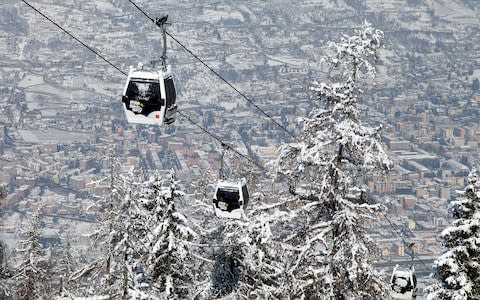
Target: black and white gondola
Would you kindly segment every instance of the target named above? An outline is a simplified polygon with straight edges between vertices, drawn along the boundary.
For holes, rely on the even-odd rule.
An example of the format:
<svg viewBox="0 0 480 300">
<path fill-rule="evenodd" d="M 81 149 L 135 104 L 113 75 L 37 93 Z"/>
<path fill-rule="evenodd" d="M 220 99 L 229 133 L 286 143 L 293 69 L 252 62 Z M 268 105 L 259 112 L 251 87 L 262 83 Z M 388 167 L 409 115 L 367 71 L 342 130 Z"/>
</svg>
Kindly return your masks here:
<svg viewBox="0 0 480 300">
<path fill-rule="evenodd" d="M 156 125 L 171 124 L 175 121 L 175 117 L 177 109 L 176 100 L 176 93 L 173 76 L 169 65 L 165 70 L 161 69 L 157 70 L 146 70 L 141 66 L 137 68 L 131 68 L 128 77 L 126 85 L 123 92 L 122 100 L 125 114 L 128 122 L 133 123 Z"/>
<path fill-rule="evenodd" d="M 151 125 L 161 125 L 174 123 L 177 110 L 176 99 L 176 91 L 171 66 L 166 63 L 167 58 L 166 53 L 167 46 L 166 39 L 167 14 L 157 20 L 156 24 L 161 28 L 163 36 L 163 53 L 159 62 L 161 63 L 159 67 L 155 69 L 155 62 L 152 62 L 152 69 L 147 69 L 141 64 L 136 68 L 131 67 L 128 76 L 122 95 L 123 108 L 128 122 Z"/>
<path fill-rule="evenodd" d="M 403 299 L 408 300 L 416 298 L 417 286 L 417 282 L 415 273 L 415 269 L 412 267 L 405 269 L 401 268 L 397 265 L 395 267 L 391 277 L 390 283 L 391 289 L 390 294 L 393 299 Z"/>
<path fill-rule="evenodd" d="M 411 258 L 412 258 L 410 266 L 407 268 L 400 268 L 397 264 L 392 273 L 390 281 L 390 295 L 392 299 L 407 300 L 415 299 L 417 292 L 417 281 L 415 271 L 413 264 L 414 256 L 415 258 L 413 247 L 415 243 L 411 243 L 406 245 L 410 252 Z"/>
<path fill-rule="evenodd" d="M 213 199 L 213 204 L 216 216 L 226 218 L 238 219 L 242 219 L 249 200 L 249 195 L 245 178 L 238 180 L 219 180 L 217 183 Z"/>
</svg>

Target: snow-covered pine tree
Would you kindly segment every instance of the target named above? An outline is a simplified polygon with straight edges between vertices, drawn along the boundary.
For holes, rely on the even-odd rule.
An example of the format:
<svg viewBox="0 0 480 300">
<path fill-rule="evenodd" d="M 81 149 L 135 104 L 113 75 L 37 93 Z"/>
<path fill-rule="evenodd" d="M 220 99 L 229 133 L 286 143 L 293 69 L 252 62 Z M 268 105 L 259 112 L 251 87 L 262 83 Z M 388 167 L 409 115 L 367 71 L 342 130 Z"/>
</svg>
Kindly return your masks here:
<svg viewBox="0 0 480 300">
<path fill-rule="evenodd" d="M 140 202 L 135 200 L 136 194 L 135 189 L 139 175 L 135 169 L 131 169 L 128 174 L 121 174 L 120 161 L 111 155 L 112 165 L 110 178 L 111 192 L 110 196 L 103 200 L 101 204 L 103 212 L 102 217 L 95 232 L 90 235 L 93 239 L 94 247 L 101 247 L 101 255 L 82 269 L 74 274 L 72 278 L 79 278 L 87 275 L 90 282 L 87 293 L 97 295 L 107 295 L 112 299 L 129 299 L 131 294 L 137 294 L 142 293 L 136 279 L 136 270 L 144 254 L 143 239 L 147 232 L 146 223 L 146 216 Z"/>
<path fill-rule="evenodd" d="M 243 267 L 241 263 L 245 257 L 245 237 L 241 235 L 247 231 L 244 222 L 235 220 L 222 220 L 219 224 L 219 230 L 216 231 L 217 237 L 213 240 L 221 246 L 215 249 L 214 258 L 214 264 L 211 275 L 211 283 L 210 298 L 219 299 L 236 299 L 241 297 L 241 292 L 237 292 L 239 288 L 238 284 L 240 275 L 242 271 Z"/>
<path fill-rule="evenodd" d="M 250 218 L 249 222 L 244 225 L 245 230 L 240 231 L 240 226 L 230 227 L 233 231 L 226 235 L 225 241 L 232 245 L 236 242 L 240 244 L 236 251 L 240 251 L 242 260 L 238 260 L 237 264 L 239 265 L 241 271 L 237 291 L 246 299 L 286 299 L 291 298 L 292 294 L 288 288 L 285 259 L 284 254 L 284 248 L 282 244 L 275 240 L 271 230 L 270 223 L 274 223 L 272 216 L 265 213 L 259 213 Z"/>
<path fill-rule="evenodd" d="M 1 239 L 0 241 L 0 299 L 3 299 L 9 296 L 9 290 L 7 286 L 6 280 L 11 276 L 11 273 L 7 264 L 7 245 Z M 0 186 L 0 200 L 4 199 L 6 195 L 6 190 L 5 186 L 1 185 Z M 0 212 L 0 217 L 2 217 L 1 214 Z"/>
<path fill-rule="evenodd" d="M 7 281 L 11 278 L 12 274 L 12 272 L 8 263 L 7 254 L 7 247 L 6 243 L 0 240 L 0 300 L 11 298 L 14 295 L 10 294 L 12 293 L 10 285 Z"/>
<path fill-rule="evenodd" d="M 213 258 L 215 263 L 212 273 L 212 280 L 211 298 L 224 299 L 295 299 L 295 294 L 291 291 L 286 270 L 287 260 L 285 256 L 285 244 L 279 242 L 280 238 L 272 233 L 272 228 L 278 229 L 277 223 L 283 221 L 287 213 L 279 209 L 276 204 L 261 204 L 260 200 L 264 195 L 255 192 L 250 199 L 249 209 L 246 211 L 248 220 L 219 219 L 219 229 L 217 233 L 219 239 L 215 240 L 217 245 L 218 241 L 223 246 L 216 249 L 216 254 Z"/>
<path fill-rule="evenodd" d="M 168 181 L 169 186 L 164 187 L 162 178 L 158 175 L 154 175 L 150 180 L 143 196 L 144 207 L 149 211 L 150 217 L 147 224 L 149 229 L 146 242 L 147 251 L 146 262 L 147 271 L 152 279 L 155 287 L 159 290 L 160 297 L 164 299 L 185 299 L 190 298 L 193 289 L 193 264 L 188 242 L 195 236 L 195 232 L 188 227 L 187 220 L 185 216 L 176 210 L 175 201 L 184 195 L 177 187 L 177 183 L 174 179 L 173 170 Z"/>
<path fill-rule="evenodd" d="M 121 185 L 122 180 L 118 173 L 120 164 L 116 158 L 114 158 L 113 149 L 108 149 L 111 167 L 110 172 L 110 195 L 97 203 L 102 213 L 99 221 L 94 232 L 89 234 L 91 241 L 91 247 L 93 251 L 98 251 L 95 259 L 73 275 L 73 278 L 80 280 L 83 277 L 87 277 L 88 283 L 83 294 L 108 296 L 113 299 L 119 299 L 123 292 L 119 286 L 121 274 L 116 268 L 116 257 L 114 250 L 118 242 L 118 232 L 123 229 L 123 225 L 116 222 L 118 219 L 118 208 L 122 201 L 122 196 L 116 187 Z"/>
<path fill-rule="evenodd" d="M 116 192 L 122 195 L 120 205 L 116 211 L 114 222 L 116 230 L 114 234 L 116 243 L 115 242 L 114 252 L 117 256 L 116 262 L 116 272 L 122 275 L 119 278 L 120 289 L 122 293 L 122 299 L 130 299 L 136 295 L 142 295 L 148 297 L 142 287 L 143 282 L 138 277 L 142 275 L 140 266 L 142 266 L 145 254 L 148 250 L 144 245 L 144 239 L 148 232 L 147 222 L 148 216 L 145 211 L 141 202 L 136 188 L 139 184 L 134 181 L 139 179 L 139 172 L 132 168 L 127 175 L 121 177 L 121 181 L 116 188 Z"/>
<path fill-rule="evenodd" d="M 194 268 L 194 282 L 195 287 L 193 293 L 193 299 L 210 299 L 214 298 L 220 288 L 216 289 L 224 277 L 218 273 L 218 281 L 214 270 L 220 271 L 223 269 L 220 265 L 224 256 L 223 247 L 221 247 L 223 239 L 224 222 L 215 215 L 212 203 L 213 195 L 218 174 L 206 170 L 198 180 L 196 180 L 192 187 L 195 192 L 196 202 L 189 207 L 191 211 L 188 215 L 192 230 L 196 231 L 196 235 L 192 241 L 192 250 L 195 254 L 193 258 Z"/>
<path fill-rule="evenodd" d="M 9 264 L 8 259 L 8 247 L 6 243 L 2 240 L 0 240 L 0 300 L 7 299 L 12 297 L 12 293 L 10 285 L 7 281 L 12 277 L 12 271 Z M 2 211 L 0 214 L 0 225 L 2 225 L 4 219 Z M 0 196 L 0 200 L 2 199 Z"/>
<path fill-rule="evenodd" d="M 47 299 L 50 297 L 49 293 L 51 273 L 49 259 L 46 255 L 44 250 L 40 242 L 40 219 L 37 211 L 31 217 L 28 224 L 22 231 L 23 239 L 18 242 L 18 247 L 16 250 L 21 256 L 20 262 L 15 268 L 15 273 L 13 277 L 16 283 L 15 290 L 15 299 L 30 300 Z"/>
<path fill-rule="evenodd" d="M 73 297 L 76 293 L 79 287 L 78 281 L 72 280 L 72 276 L 77 269 L 78 265 L 73 255 L 74 250 L 72 246 L 72 237 L 71 233 L 67 231 L 68 232 L 64 232 L 60 235 L 61 243 L 61 257 L 56 267 L 56 272 L 60 273 L 60 278 L 59 297 Z"/>
<path fill-rule="evenodd" d="M 298 218 L 304 218 L 303 229 L 299 230 L 293 246 L 298 247 L 300 255 L 290 272 L 294 275 L 297 287 L 304 292 L 305 297 L 318 297 L 319 292 L 331 299 L 384 299 L 385 286 L 371 265 L 372 249 L 364 229 L 365 220 L 372 217 L 377 206 L 369 204 L 362 193 L 353 196 L 352 191 L 361 191 L 362 179 L 370 175 L 378 175 L 389 170 L 392 164 L 382 147 L 379 132 L 380 128 L 370 128 L 361 122 L 357 100 L 363 92 L 360 86 L 364 74 L 372 79 L 375 75 L 374 61 L 378 50 L 382 45 L 383 33 L 366 22 L 362 29 L 357 31 L 355 35 L 342 37 L 340 43 L 333 42 L 328 45 L 332 51 L 324 59 L 331 67 L 331 76 L 333 83 L 315 83 L 312 89 L 315 94 L 316 106 L 304 121 L 304 129 L 300 142 L 283 146 L 277 162 L 277 171 L 287 176 L 293 182 L 301 182 L 303 189 L 297 189 L 296 196 L 306 202 L 297 213 Z"/>
<path fill-rule="evenodd" d="M 449 205 L 454 218 L 453 224 L 442 232 L 443 245 L 449 250 L 435 260 L 434 264 L 436 283 L 428 288 L 428 294 L 427 299 L 432 300 L 442 299 L 443 300 L 479 299 L 480 295 L 480 179 L 477 170 L 473 169 L 468 177 L 468 184 L 464 193 L 464 199 L 454 201 Z"/>
</svg>

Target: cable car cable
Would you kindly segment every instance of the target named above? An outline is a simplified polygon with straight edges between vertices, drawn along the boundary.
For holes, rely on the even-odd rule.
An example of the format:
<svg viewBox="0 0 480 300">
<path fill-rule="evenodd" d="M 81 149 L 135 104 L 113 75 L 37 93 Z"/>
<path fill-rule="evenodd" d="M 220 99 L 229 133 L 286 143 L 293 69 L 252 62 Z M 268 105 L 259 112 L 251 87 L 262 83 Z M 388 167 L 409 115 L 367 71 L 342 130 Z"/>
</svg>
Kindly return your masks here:
<svg viewBox="0 0 480 300">
<path fill-rule="evenodd" d="M 408 244 L 406 240 L 398 231 L 394 226 L 394 225 L 386 215 L 385 213 L 381 212 L 381 213 L 387 221 L 392 228 L 394 233 L 399 236 L 404 244 L 405 245 L 407 245 Z M 414 256 L 427 268 L 430 273 L 432 270 L 414 251 Z"/>
<path fill-rule="evenodd" d="M 257 167 L 263 171 L 267 172 L 268 174 L 268 170 L 264 167 L 249 157 L 243 154 L 234 148 L 227 144 L 223 142 L 220 138 L 215 135 L 211 133 L 202 126 L 192 120 L 190 117 L 178 110 L 177 111 L 177 112 L 191 123 L 203 131 L 203 132 L 211 137 L 220 143 L 223 148 L 230 150 L 234 152 L 241 157 L 251 162 Z"/>
<path fill-rule="evenodd" d="M 90 47 L 61 26 L 25 0 L 20 0 L 32 9 L 38 13 L 72 38 L 78 42 L 83 46 L 89 50 L 102 59 L 122 74 L 128 77 L 128 74 L 104 57 L 92 48 Z M 210 132 L 205 128 L 194 121 L 188 116 L 179 110 L 176 111 L 192 124 L 200 129 L 205 133 L 220 143 L 224 147 L 231 150 L 244 159 L 249 161 L 257 167 L 263 171 L 268 173 L 267 169 L 246 155 L 243 154 L 231 146 L 222 141 L 219 137 Z"/>
<path fill-rule="evenodd" d="M 242 92 L 238 90 L 235 86 L 228 81 L 221 75 L 207 64 L 190 50 L 171 34 L 167 30 L 166 34 L 169 36 L 190 54 L 200 62 L 213 73 L 242 97 L 268 118 L 272 120 L 275 124 L 289 135 L 295 140 L 297 140 L 296 136 L 287 129 L 277 121 L 270 115 L 262 109 Z"/>
<path fill-rule="evenodd" d="M 33 6 L 25 0 L 20 0 L 25 4 L 57 27 L 62 31 L 78 42 L 83 46 L 107 63 L 122 74 L 128 77 L 128 74 L 123 71 L 118 67 L 96 51 L 92 48 L 87 45 L 83 42 L 50 18 L 41 12 L 40 10 Z M 200 129 L 205 133 L 220 143 L 224 147 L 233 151 L 238 155 L 243 158 L 251 162 L 260 169 L 267 172 L 267 169 L 256 162 L 249 157 L 241 153 L 237 150 L 225 143 L 218 137 L 210 132 L 208 130 L 191 119 L 190 117 L 178 110 L 177 112 L 192 124 Z M 400 235 L 394 227 L 390 220 L 383 214 L 385 218 L 388 222 L 396 234 L 401 238 L 404 243 L 406 243 L 405 239 Z M 132 1 L 128 0 L 148 18 L 155 23 L 155 21 L 150 17 L 140 8 Z M 185 47 L 172 36 L 167 32 L 168 35 L 183 47 L 187 51 L 193 55 L 195 55 Z M 431 271 L 431 269 L 417 256 L 416 256 L 422 263 L 426 267 Z M 210 69 L 214 72 L 220 77 L 222 77 L 212 69 Z M 196 55 L 195 57 L 200 60 Z M 290 134 L 293 138 L 294 136 Z M 229 83 L 225 81 L 227 84 Z"/>
<path fill-rule="evenodd" d="M 133 6 L 134 4 L 134 7 L 138 9 L 142 14 L 155 24 L 156 24 L 155 20 L 151 17 L 141 8 L 134 2 L 130 0 L 128 0 Z"/>
<path fill-rule="evenodd" d="M 72 34 L 40 11 L 25 0 L 20 0 L 23 2 L 28 6 L 52 23 L 65 33 L 78 42 L 83 46 L 92 52 L 97 56 L 106 62 L 121 73 L 126 76 L 128 76 L 128 74 L 123 71 L 112 63 L 107 59 L 100 54 L 95 50 L 87 45 L 77 38 Z"/>
<path fill-rule="evenodd" d="M 237 89 L 237 88 L 211 67 L 195 54 L 187 47 L 166 30 L 166 34 L 170 37 L 188 53 L 196 59 L 237 93 L 262 113 L 268 118 L 272 120 L 274 123 L 288 134 L 295 140 L 297 141 L 297 137 L 257 105 L 243 93 Z M 187 116 L 180 112 L 176 111 L 207 134 L 218 141 L 224 146 L 225 145 L 219 138 L 214 135 L 210 134 L 206 129 L 201 126 L 197 124 Z M 158 26 L 157 22 L 151 17 L 132 0 L 127 0 L 153 23 Z M 232 148 L 227 145 L 228 149 L 232 150 L 242 157 L 243 157 L 254 163 L 256 166 L 263 170 L 267 170 L 261 166 L 257 163 L 242 154 L 236 150 Z M 385 219 L 386 219 L 394 231 L 402 240 L 406 244 L 405 239 L 398 233 L 389 219 L 384 215 Z M 431 272 L 431 268 L 426 265 L 425 262 L 414 253 L 415 257 L 422 262 L 423 265 Z"/>
<path fill-rule="evenodd" d="M 227 80 L 220 74 L 211 67 L 208 64 L 195 54 L 187 47 L 167 31 L 166 34 L 170 37 L 188 53 L 191 55 L 208 69 L 243 98 L 268 118 L 289 135 L 297 142 L 296 136 L 292 133 L 284 126 L 278 122 L 270 115 L 261 108 L 254 102 Z M 127 0 L 136 8 L 146 17 L 153 23 L 158 26 L 157 22 L 151 17 L 132 0 Z"/>
</svg>

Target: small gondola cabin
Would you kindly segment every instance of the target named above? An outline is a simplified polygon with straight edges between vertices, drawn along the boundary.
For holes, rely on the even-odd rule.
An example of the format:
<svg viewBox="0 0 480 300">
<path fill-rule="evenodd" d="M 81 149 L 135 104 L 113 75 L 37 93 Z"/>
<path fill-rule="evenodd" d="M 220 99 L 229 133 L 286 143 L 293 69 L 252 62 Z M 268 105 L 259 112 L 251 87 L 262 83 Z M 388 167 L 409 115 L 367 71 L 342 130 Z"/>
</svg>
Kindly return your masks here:
<svg viewBox="0 0 480 300">
<path fill-rule="evenodd" d="M 215 191 L 214 196 L 213 202 L 215 213 L 218 217 L 232 218 L 237 219 L 241 219 L 248 204 L 249 199 L 249 195 L 245 178 L 236 181 L 222 180 L 218 181 Z"/>
<path fill-rule="evenodd" d="M 390 295 L 393 299 L 408 299 L 408 300 L 416 298 L 417 286 L 417 282 L 414 268 L 412 267 L 408 269 L 400 269 L 397 265 L 393 272 L 391 277 L 390 284 L 391 288 Z"/>
<path fill-rule="evenodd" d="M 128 76 L 126 85 L 123 92 L 122 99 L 125 114 L 129 123 L 135 123 L 151 125 L 155 125 L 172 124 L 175 120 L 175 115 L 177 110 L 176 101 L 176 92 L 172 74 L 169 67 L 165 70 L 147 70 L 131 68 Z"/>
</svg>

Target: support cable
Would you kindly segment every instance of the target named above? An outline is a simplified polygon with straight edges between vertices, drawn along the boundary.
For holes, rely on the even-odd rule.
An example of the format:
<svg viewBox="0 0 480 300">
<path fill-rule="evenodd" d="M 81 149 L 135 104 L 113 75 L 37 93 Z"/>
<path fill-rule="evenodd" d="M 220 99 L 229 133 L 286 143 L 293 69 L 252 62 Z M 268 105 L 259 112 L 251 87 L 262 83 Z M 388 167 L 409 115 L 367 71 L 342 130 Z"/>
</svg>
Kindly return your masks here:
<svg viewBox="0 0 480 300">
<path fill-rule="evenodd" d="M 221 144 L 221 145 L 224 149 L 233 151 L 235 153 L 239 156 L 249 161 L 255 165 L 258 168 L 263 171 L 268 172 L 268 170 L 264 167 L 246 155 L 243 154 L 229 145 L 225 143 L 218 137 L 210 132 L 202 126 L 197 123 L 194 121 L 187 115 L 178 110 L 177 109 L 177 113 L 178 113 L 187 120 L 198 128 Z"/>
<path fill-rule="evenodd" d="M 382 214 L 389 224 L 393 230 L 394 233 L 399 236 L 404 244 L 404 245 L 408 245 L 408 243 L 401 233 L 396 229 L 394 225 L 385 213 L 382 212 Z M 415 256 L 425 267 L 430 272 L 433 270 L 428 266 L 426 264 L 413 250 L 413 249 L 410 250 L 413 251 L 414 258 Z"/>
<path fill-rule="evenodd" d="M 235 86 L 228 81 L 193 52 L 170 33 L 166 32 L 167 35 L 171 38 L 188 53 L 201 63 L 215 75 L 231 88 L 243 98 L 257 109 L 268 118 L 272 120 L 277 126 L 283 130 L 295 140 L 297 141 L 296 136 L 283 126 L 279 123 L 271 116 L 262 109 L 250 99 L 242 92 L 238 90 Z M 256 165 L 259 169 L 265 170 L 265 168 L 239 152 L 229 146 L 224 144 L 219 138 L 211 134 L 204 128 L 196 123 L 183 113 L 179 112 L 180 114 L 193 124 L 209 135 L 213 138 L 220 142 L 222 146 L 225 146 L 236 153 L 240 156 L 247 159 Z M 158 26 L 155 20 L 151 17 L 132 0 L 128 0 L 131 4 L 135 6 L 140 12 L 152 22 Z M 392 228 L 395 233 L 400 237 L 405 245 L 407 244 L 406 240 L 404 239 L 402 235 L 397 232 L 389 218 L 384 214 L 385 219 L 386 219 Z M 414 256 L 431 272 L 431 268 L 426 265 L 424 261 L 413 252 Z"/>
<path fill-rule="evenodd" d="M 277 121 L 269 114 L 261 108 L 253 101 L 216 71 L 197 55 L 194 53 L 187 47 L 171 34 L 167 30 L 166 34 L 170 37 L 189 54 L 192 56 L 208 69 L 216 76 L 222 81 L 253 106 L 289 135 L 295 140 L 297 141 L 296 136 L 292 133 L 284 126 Z M 127 0 L 153 23 L 158 26 L 157 22 L 151 17 L 141 8 L 132 0 Z"/>
<path fill-rule="evenodd" d="M 171 34 L 168 32 L 165 33 L 171 38 L 179 45 L 188 53 L 201 63 L 215 75 L 253 106 L 257 109 L 268 118 L 272 120 L 274 123 L 288 134 L 295 140 L 297 140 L 296 136 L 287 129 L 257 105 L 243 93 L 239 90 L 205 62 Z M 252 160 L 248 157 L 242 154 L 236 150 L 225 144 L 217 137 L 209 132 L 204 128 L 196 123 L 187 116 L 181 112 L 177 111 L 181 115 L 204 132 L 219 142 L 224 146 L 238 154 L 240 156 L 247 159 L 253 163 L 258 167 L 263 170 L 265 170 L 265 168 Z M 151 17 L 132 0 L 128 0 L 131 4 L 135 6 L 140 12 L 152 22 L 158 26 L 155 20 Z M 385 219 L 386 219 L 393 230 L 402 240 L 405 245 L 407 245 L 407 242 L 401 234 L 397 232 L 397 231 L 388 217 L 384 214 Z M 431 268 L 426 265 L 424 261 L 413 251 L 413 255 L 431 272 Z"/>
<path fill-rule="evenodd" d="M 20 0 L 29 7 L 38 13 L 76 41 L 107 63 L 119 72 L 125 76 L 129 75 L 92 48 L 87 45 L 83 42 L 50 18 L 41 12 L 40 10 L 33 6 L 25 0 Z M 264 167 L 246 155 L 243 154 L 229 145 L 225 143 L 218 137 L 197 123 L 188 116 L 179 110 L 176 111 L 178 113 L 192 124 L 221 144 L 221 146 L 236 153 L 240 157 L 251 162 L 258 168 L 268 174 L 268 170 Z M 244 94 L 240 92 L 220 75 L 206 64 L 186 47 L 170 34 L 166 33 L 188 52 L 201 62 L 215 74 L 252 104 L 278 125 L 294 138 L 296 139 L 296 137 L 278 123 L 270 116 L 249 100 Z M 399 236 L 406 245 L 407 243 L 401 234 L 397 232 L 396 228 L 385 214 L 383 214 L 385 218 L 393 229 L 393 232 Z M 128 0 L 130 2 L 148 18 L 155 24 L 155 20 L 150 17 L 139 7 L 132 1 Z M 421 258 L 415 255 L 430 272 L 431 268 L 427 266 Z"/>
<path fill-rule="evenodd" d="M 187 120 L 192 124 L 202 130 L 203 132 L 217 141 L 221 144 L 221 146 L 234 152 L 242 158 L 251 162 L 258 168 L 263 171 L 267 172 L 266 168 L 261 165 L 252 159 L 248 156 L 243 154 L 229 145 L 224 142 L 218 137 L 212 133 L 202 126 L 197 123 L 184 113 L 178 109 L 176 112 Z M 125 76 L 129 75 L 123 71 L 118 67 L 86 44 L 72 34 L 61 26 L 25 0 L 20 0 L 32 9 L 38 13 L 72 38 L 78 42 L 83 46 L 89 50 L 102 59 L 118 71 Z"/>
</svg>

